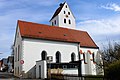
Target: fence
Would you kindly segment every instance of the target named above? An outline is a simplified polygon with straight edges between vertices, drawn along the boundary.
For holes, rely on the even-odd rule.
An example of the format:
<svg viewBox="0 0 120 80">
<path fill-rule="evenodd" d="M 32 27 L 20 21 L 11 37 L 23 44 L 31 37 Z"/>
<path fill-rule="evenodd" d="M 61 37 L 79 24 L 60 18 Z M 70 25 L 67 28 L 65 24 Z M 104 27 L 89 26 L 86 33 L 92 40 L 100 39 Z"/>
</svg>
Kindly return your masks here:
<svg viewBox="0 0 120 80">
<path fill-rule="evenodd" d="M 75 75 L 71 75 L 57 74 L 51 74 L 51 78 L 57 80 L 104 80 L 104 77 L 100 75 L 95 76 L 91 75 L 87 75 L 79 77 L 80 76 Z"/>
</svg>

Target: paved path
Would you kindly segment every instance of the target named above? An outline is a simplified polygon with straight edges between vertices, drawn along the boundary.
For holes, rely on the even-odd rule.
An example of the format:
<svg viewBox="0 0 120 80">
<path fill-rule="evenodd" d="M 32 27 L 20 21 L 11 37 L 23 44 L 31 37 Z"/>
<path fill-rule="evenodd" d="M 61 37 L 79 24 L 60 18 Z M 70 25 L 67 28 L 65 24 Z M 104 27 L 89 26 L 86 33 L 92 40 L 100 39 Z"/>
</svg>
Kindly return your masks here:
<svg viewBox="0 0 120 80">
<path fill-rule="evenodd" d="M 3 78 L 14 78 L 13 74 L 11 73 L 4 72 L 0 72 L 0 79 Z"/>
<path fill-rule="evenodd" d="M 4 72 L 0 72 L 0 80 L 43 80 L 41 79 L 22 79 L 16 78 L 13 74 L 13 73 Z"/>
<path fill-rule="evenodd" d="M 13 73 L 4 72 L 0 72 L 0 80 L 43 80 L 41 79 L 22 79 L 16 78 L 13 74 Z"/>
</svg>

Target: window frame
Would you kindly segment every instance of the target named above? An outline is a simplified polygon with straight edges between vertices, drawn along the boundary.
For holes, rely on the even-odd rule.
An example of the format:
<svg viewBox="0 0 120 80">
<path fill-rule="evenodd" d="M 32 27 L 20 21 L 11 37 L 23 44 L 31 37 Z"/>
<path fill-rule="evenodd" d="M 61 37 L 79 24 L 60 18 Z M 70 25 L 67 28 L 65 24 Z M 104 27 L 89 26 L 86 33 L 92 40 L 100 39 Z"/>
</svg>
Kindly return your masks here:
<svg viewBox="0 0 120 80">
<path fill-rule="evenodd" d="M 66 13 L 64 10 L 64 15 Z"/>
<path fill-rule="evenodd" d="M 67 4 L 65 7 L 67 8 Z"/>
<path fill-rule="evenodd" d="M 41 60 L 47 60 L 47 52 L 46 51 L 42 51 L 41 54 Z"/>
<path fill-rule="evenodd" d="M 71 24 L 71 20 L 69 19 L 68 23 L 69 21 L 69 24 Z"/>
<path fill-rule="evenodd" d="M 71 54 L 71 60 L 73 63 L 76 59 L 76 56 L 74 52 Z"/>
<path fill-rule="evenodd" d="M 52 26 L 54 26 L 54 22 L 52 22 Z"/>
<path fill-rule="evenodd" d="M 58 50 L 55 55 L 56 57 L 56 63 L 61 63 L 61 54 Z"/>
<path fill-rule="evenodd" d="M 66 19 L 64 17 L 64 22 L 66 25 Z"/>
<path fill-rule="evenodd" d="M 70 12 L 68 12 L 68 15 L 70 15 Z"/>
<path fill-rule="evenodd" d="M 86 60 L 86 56 L 84 52 L 83 55 L 84 63 L 87 64 Z"/>
<path fill-rule="evenodd" d="M 56 19 L 54 22 L 56 26 Z"/>
<path fill-rule="evenodd" d="M 20 55 L 20 45 L 18 45 L 18 62 L 20 58 L 19 53 Z"/>
</svg>

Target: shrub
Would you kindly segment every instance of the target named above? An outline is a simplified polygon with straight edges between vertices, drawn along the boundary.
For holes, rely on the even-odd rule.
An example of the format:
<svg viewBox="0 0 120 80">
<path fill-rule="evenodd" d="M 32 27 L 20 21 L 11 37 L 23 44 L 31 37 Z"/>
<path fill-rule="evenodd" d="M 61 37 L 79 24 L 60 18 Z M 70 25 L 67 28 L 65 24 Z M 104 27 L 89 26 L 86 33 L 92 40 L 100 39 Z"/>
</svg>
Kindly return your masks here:
<svg viewBox="0 0 120 80">
<path fill-rule="evenodd" d="M 120 80 L 120 60 L 119 60 L 115 62 L 114 62 L 108 66 L 105 70 L 106 71 L 105 74 L 106 77 L 111 80 Z"/>
</svg>

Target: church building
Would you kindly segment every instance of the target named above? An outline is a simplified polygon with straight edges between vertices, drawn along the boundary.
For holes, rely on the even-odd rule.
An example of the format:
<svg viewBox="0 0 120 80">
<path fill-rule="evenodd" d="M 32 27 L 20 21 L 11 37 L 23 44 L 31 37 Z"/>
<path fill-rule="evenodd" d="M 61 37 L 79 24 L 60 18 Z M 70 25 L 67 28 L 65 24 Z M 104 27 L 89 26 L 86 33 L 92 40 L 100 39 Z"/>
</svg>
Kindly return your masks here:
<svg viewBox="0 0 120 80">
<path fill-rule="evenodd" d="M 97 66 L 96 63 L 101 60 L 99 52 L 99 48 L 95 43 L 88 33 L 85 31 L 80 30 L 76 30 L 76 25 L 75 18 L 70 8 L 66 2 L 60 4 L 58 9 L 56 10 L 54 14 L 50 20 L 50 25 L 42 24 L 31 22 L 24 21 L 18 20 L 15 37 L 14 42 L 14 75 L 19 77 L 30 78 L 45 78 L 50 77 L 51 74 L 65 74 L 84 75 L 99 75 L 99 72 L 97 68 L 95 67 Z"/>
</svg>

